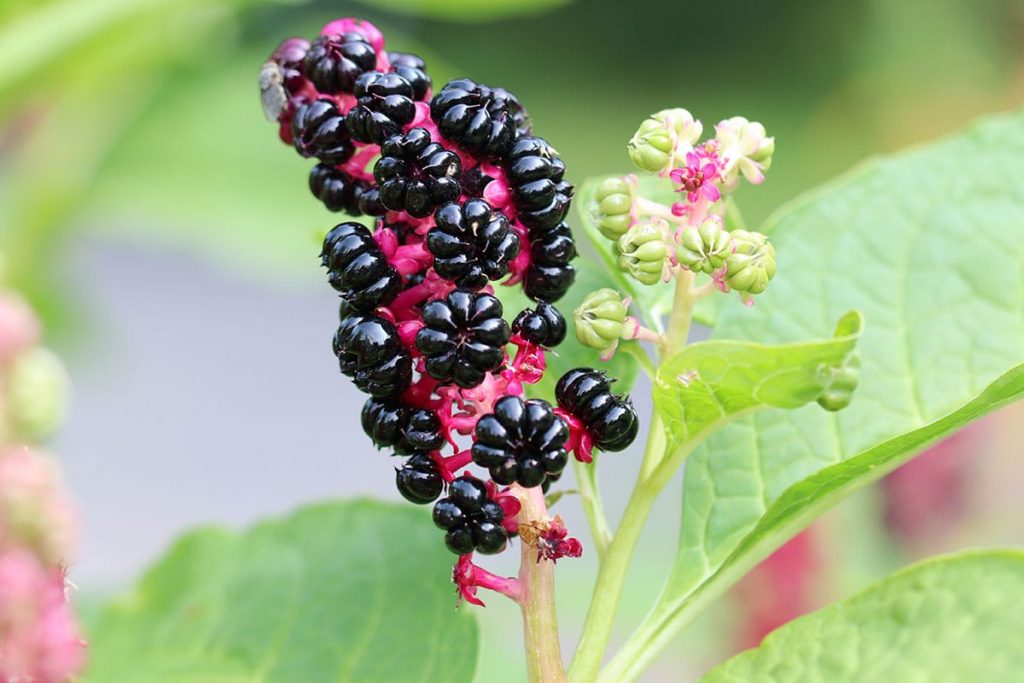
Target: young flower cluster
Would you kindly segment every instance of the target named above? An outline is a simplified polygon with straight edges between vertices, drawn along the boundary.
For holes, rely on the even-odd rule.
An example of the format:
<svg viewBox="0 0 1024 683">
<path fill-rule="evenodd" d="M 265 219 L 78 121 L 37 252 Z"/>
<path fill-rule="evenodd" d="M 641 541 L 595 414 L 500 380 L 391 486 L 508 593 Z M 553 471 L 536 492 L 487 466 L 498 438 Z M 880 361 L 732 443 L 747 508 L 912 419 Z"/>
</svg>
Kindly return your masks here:
<svg viewBox="0 0 1024 683">
<path fill-rule="evenodd" d="M 472 553 L 499 553 L 517 533 L 520 496 L 526 489 L 546 489 L 561 476 L 571 451 L 588 458 L 592 445 L 622 448 L 636 435 L 636 415 L 628 401 L 608 393 L 601 406 L 570 401 L 555 408 L 542 399 L 524 399 L 524 385 L 539 382 L 546 368 L 545 353 L 565 340 L 567 323 L 554 305 L 573 284 L 576 249 L 566 219 L 574 188 L 564 178 L 566 167 L 548 141 L 533 135 L 527 111 L 511 92 L 462 78 L 434 90 L 424 62 L 414 55 L 387 51 L 380 31 L 365 21 L 342 19 L 328 23 L 314 41 L 285 39 L 264 66 L 260 78 L 264 111 L 279 124 L 279 136 L 302 156 L 316 159 L 309 187 L 329 210 L 370 217 L 374 227 L 343 221 L 326 234 L 321 255 L 330 283 L 341 296 L 341 319 L 333 344 L 342 372 L 369 396 L 362 412 L 363 429 L 376 445 L 408 459 L 396 471 L 397 490 L 413 504 L 434 504 L 433 517 L 451 551 L 461 557 L 453 575 L 462 598 L 477 604 L 477 586 L 518 597 L 515 580 L 497 578 L 472 563 Z M 579 555 L 583 548 L 559 523 L 552 530 L 528 539 L 545 560 Z M 497 283 L 520 286 L 536 304 L 510 317 L 493 290 Z M 618 430 L 612 440 L 601 439 L 607 429 Z M 487 477 L 466 471 L 475 464 Z"/>
<path fill-rule="evenodd" d="M 25 445 L 50 433 L 60 421 L 63 410 L 64 376 L 62 367 L 54 355 L 38 345 L 40 326 L 31 309 L 16 295 L 0 290 L 0 681 L 63 683 L 78 675 L 84 662 L 84 645 L 66 594 L 65 563 L 74 540 L 74 518 L 55 463 L 39 450 Z"/>
<path fill-rule="evenodd" d="M 633 175 L 605 179 L 595 189 L 587 211 L 598 231 L 611 242 L 620 270 L 647 287 L 671 280 L 684 271 L 708 280 L 699 291 L 702 295 L 710 290 L 738 292 L 745 303 L 751 306 L 754 296 L 763 293 L 776 272 L 775 251 L 765 234 L 744 229 L 731 196 L 743 179 L 759 185 L 771 163 L 775 143 L 761 124 L 738 116 L 721 121 L 715 128 L 715 136 L 702 142 L 703 125 L 684 109 L 668 109 L 655 113 L 643 122 L 626 147 L 636 168 L 662 179 L 674 192 L 676 200 L 667 206 L 642 195 L 639 179 Z M 647 332 L 625 313 L 629 303 L 610 289 L 593 293 L 575 313 L 578 340 L 611 356 L 620 340 L 644 339 Z"/>
</svg>

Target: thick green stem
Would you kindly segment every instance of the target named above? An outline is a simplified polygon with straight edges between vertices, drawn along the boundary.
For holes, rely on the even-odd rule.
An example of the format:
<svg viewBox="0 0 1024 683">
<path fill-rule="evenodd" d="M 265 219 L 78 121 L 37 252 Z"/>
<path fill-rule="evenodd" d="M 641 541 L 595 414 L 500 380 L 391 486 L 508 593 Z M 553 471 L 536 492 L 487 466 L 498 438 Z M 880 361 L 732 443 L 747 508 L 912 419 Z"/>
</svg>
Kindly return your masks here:
<svg viewBox="0 0 1024 683">
<path fill-rule="evenodd" d="M 590 529 L 595 549 L 600 563 L 604 562 L 612 536 L 602 505 L 599 487 L 597 481 L 597 455 L 592 463 L 582 463 L 574 459 L 574 468 L 582 504 Z"/>
<path fill-rule="evenodd" d="M 566 676 L 561 656 L 555 604 L 554 563 L 544 560 L 538 562 L 537 549 L 526 543 L 521 543 L 521 561 L 519 577 L 523 587 L 524 595 L 520 603 L 524 630 L 524 643 L 529 683 L 564 683 Z M 520 525 L 531 522 L 547 520 L 548 516 L 546 504 L 540 486 L 525 490 L 515 486 L 515 492 L 521 503 L 522 507 L 517 520 Z"/>
</svg>

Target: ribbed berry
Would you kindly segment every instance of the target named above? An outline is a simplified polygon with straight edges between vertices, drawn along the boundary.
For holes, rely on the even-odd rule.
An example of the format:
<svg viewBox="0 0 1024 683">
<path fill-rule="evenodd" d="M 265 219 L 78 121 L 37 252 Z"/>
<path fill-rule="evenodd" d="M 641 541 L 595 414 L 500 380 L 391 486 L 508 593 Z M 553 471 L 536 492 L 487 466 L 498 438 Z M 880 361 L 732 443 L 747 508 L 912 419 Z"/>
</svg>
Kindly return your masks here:
<svg viewBox="0 0 1024 683">
<path fill-rule="evenodd" d="M 511 228 L 504 214 L 493 210 L 487 202 L 481 199 L 471 199 L 462 204 L 452 202 L 441 207 L 435 214 L 436 226 L 429 231 L 425 241 L 427 249 L 434 255 L 434 268 L 437 274 L 461 287 L 480 288 L 486 285 L 488 281 L 503 278 L 509 271 L 509 262 L 518 255 L 520 248 L 519 237 Z"/>
<path fill-rule="evenodd" d="M 414 128 L 403 135 L 396 135 L 386 140 L 381 148 L 381 156 L 374 168 L 374 176 L 379 185 L 380 201 L 385 208 L 394 211 L 407 211 L 412 217 L 423 218 L 431 215 L 438 206 L 458 199 L 461 190 L 458 181 L 461 171 L 461 164 L 457 155 L 433 141 L 429 132 L 423 128 Z"/>
<path fill-rule="evenodd" d="M 493 554 L 501 552 L 507 544 L 508 535 L 503 526 L 504 513 L 500 505 L 489 497 L 487 489 L 483 482 L 464 474 L 449 485 L 448 497 L 438 500 L 433 509 L 433 518 L 435 525 L 446 531 L 445 544 L 455 554 L 462 555 L 477 551 L 483 554 Z"/>
<path fill-rule="evenodd" d="M 401 289 L 401 278 L 397 270 L 389 263 L 368 229 L 359 223 L 347 222 L 335 226 L 325 237 L 321 254 L 322 265 L 328 269 L 328 281 L 355 310 L 368 311 L 391 301 Z"/>
<path fill-rule="evenodd" d="M 555 302 L 564 296 L 575 281 L 575 269 L 570 265 L 548 266 L 533 262 L 528 269 L 524 282 L 524 292 L 534 301 Z"/>
<path fill-rule="evenodd" d="M 560 344 L 565 338 L 567 330 L 564 318 L 554 306 L 541 301 L 534 309 L 524 309 L 515 319 L 512 326 L 512 332 L 527 341 L 540 346 L 551 348 Z"/>
<path fill-rule="evenodd" d="M 562 409 L 582 422 L 598 448 L 605 451 L 619 451 L 631 444 L 638 434 L 639 422 L 636 412 L 628 398 L 610 393 L 611 381 L 605 373 L 588 368 L 576 368 L 563 375 L 556 384 L 556 400 Z"/>
<path fill-rule="evenodd" d="M 558 475 L 565 467 L 569 457 L 564 447 L 570 431 L 565 422 L 554 413 L 550 404 L 540 399 L 523 400 L 517 396 L 505 396 L 495 403 L 493 413 L 481 417 L 476 426 L 476 440 L 472 447 L 472 456 L 475 463 L 487 468 L 493 481 L 502 485 L 517 483 L 526 488 L 537 486 L 543 483 L 547 475 Z"/>
<path fill-rule="evenodd" d="M 343 164 L 353 156 L 355 149 L 345 124 L 345 116 L 340 113 L 335 102 L 328 98 L 321 98 L 298 107 L 292 120 L 293 143 L 297 151 L 304 157 L 315 157 L 327 164 Z"/>
<path fill-rule="evenodd" d="M 401 132 L 404 126 L 412 121 L 415 115 L 412 85 L 399 74 L 372 71 L 363 74 L 357 79 L 354 90 L 358 102 L 349 112 L 346 118 L 347 128 L 353 139 L 366 143 L 380 144 L 386 139 Z"/>
<path fill-rule="evenodd" d="M 540 137 L 520 137 L 511 147 L 505 160 L 505 170 L 512 192 L 512 198 L 518 210 L 517 218 L 532 231 L 553 228 L 565 218 L 573 195 L 573 186 L 563 180 L 565 166 L 552 147 Z"/>
<path fill-rule="evenodd" d="M 343 212 L 353 216 L 357 216 L 363 213 L 361 207 L 363 196 L 369 188 L 366 183 L 354 178 L 346 172 L 329 165 L 320 163 L 316 165 L 312 170 L 309 177 L 309 186 L 312 194 L 324 204 L 327 209 L 333 212 Z"/>
<path fill-rule="evenodd" d="M 453 382 L 463 388 L 475 387 L 482 382 L 487 373 L 498 369 L 504 361 L 504 347 L 510 339 L 510 328 L 502 317 L 503 311 L 500 301 L 492 295 L 457 288 L 446 299 L 429 302 L 423 309 L 422 317 L 425 327 L 419 331 L 415 340 L 416 347 L 426 356 L 425 368 L 428 374 L 444 383 Z"/>
<path fill-rule="evenodd" d="M 495 179 L 491 176 L 486 174 L 480 166 L 476 166 L 463 172 L 460 181 L 463 193 L 468 197 L 477 198 L 481 198 L 487 185 Z"/>
<path fill-rule="evenodd" d="M 426 72 L 425 62 L 417 55 L 409 53 L 389 52 L 388 57 L 392 72 L 400 75 L 408 81 L 413 89 L 413 100 L 418 101 L 423 101 L 431 88 L 432 80 Z"/>
<path fill-rule="evenodd" d="M 417 409 L 409 407 L 395 400 L 383 400 L 370 397 L 364 404 L 361 415 L 361 421 L 364 431 L 378 447 L 392 447 L 397 454 L 407 454 L 419 451 L 432 451 L 440 448 L 444 443 L 440 421 L 435 412 L 425 409 Z"/>
<path fill-rule="evenodd" d="M 571 231 L 567 223 L 563 222 L 558 224 L 553 228 L 542 232 L 536 231 L 531 234 L 531 262 L 544 266 L 563 266 L 569 264 L 577 255 Z"/>
<path fill-rule="evenodd" d="M 442 494 L 444 482 L 433 460 L 426 454 L 418 453 L 409 458 L 402 467 L 396 469 L 396 485 L 399 492 L 405 499 L 415 504 L 427 504 L 436 500 Z"/>
<path fill-rule="evenodd" d="M 459 79 L 447 83 L 431 102 L 431 117 L 437 124 L 442 135 L 467 151 L 479 156 L 494 158 L 502 157 L 511 147 L 517 136 L 529 132 L 529 124 L 526 112 L 516 98 L 510 93 L 500 88 L 491 88 L 468 79 Z"/>
<path fill-rule="evenodd" d="M 411 356 L 401 344 L 396 328 L 390 321 L 373 315 L 351 314 L 342 321 L 335 335 L 333 347 L 342 373 L 351 378 L 359 389 L 377 398 L 384 398 L 398 395 L 409 386 L 412 376 Z"/>
<path fill-rule="evenodd" d="M 340 92 L 352 93 L 357 79 L 362 73 L 374 69 L 377 59 L 376 52 L 361 33 L 349 32 L 339 35 L 320 36 L 312 43 L 303 60 L 303 71 L 320 93 L 333 94 Z"/>
</svg>

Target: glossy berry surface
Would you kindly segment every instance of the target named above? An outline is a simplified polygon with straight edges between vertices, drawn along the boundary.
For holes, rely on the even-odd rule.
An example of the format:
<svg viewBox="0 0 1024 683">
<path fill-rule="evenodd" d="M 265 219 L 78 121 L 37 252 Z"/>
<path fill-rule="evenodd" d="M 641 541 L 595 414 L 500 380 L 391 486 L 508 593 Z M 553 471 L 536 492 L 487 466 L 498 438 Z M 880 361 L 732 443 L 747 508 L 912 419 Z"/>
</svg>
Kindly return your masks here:
<svg viewBox="0 0 1024 683">
<path fill-rule="evenodd" d="M 457 288 L 444 299 L 430 302 L 423 308 L 422 319 L 425 326 L 418 333 L 415 340 L 416 347 L 426 356 L 425 366 L 427 373 L 443 383 L 454 383 L 463 388 L 471 388 L 481 383 L 487 373 L 498 369 L 505 360 L 504 347 L 510 339 L 510 327 L 502 317 L 503 311 L 500 301 L 492 295 Z"/>
<path fill-rule="evenodd" d="M 428 504 L 437 499 L 442 493 L 444 482 L 434 462 L 427 454 L 415 454 L 401 467 L 396 470 L 396 486 L 401 495 L 407 500 L 416 504 Z"/>
<path fill-rule="evenodd" d="M 526 488 L 541 485 L 548 475 L 558 476 L 567 465 L 568 455 L 564 447 L 569 434 L 568 426 L 554 413 L 550 404 L 540 399 L 523 400 L 517 396 L 506 396 L 496 401 L 493 413 L 483 416 L 477 423 L 475 432 L 476 440 L 472 448 L 472 456 L 475 463 L 488 469 L 493 482 L 503 485 L 517 483 Z"/>
<path fill-rule="evenodd" d="M 564 266 L 569 264 L 577 255 L 570 228 L 567 223 L 563 222 L 550 229 L 540 232 L 536 232 L 531 235 L 531 251 L 532 263 L 544 266 Z"/>
<path fill-rule="evenodd" d="M 500 505 L 489 497 L 486 485 L 480 480 L 464 475 L 454 480 L 449 486 L 448 497 L 443 498 L 436 503 L 433 510 L 433 518 L 435 525 L 446 531 L 445 544 L 455 554 L 462 555 L 475 551 L 485 554 L 494 554 L 503 551 L 508 541 L 508 534 L 502 525 L 504 513 Z"/>
<path fill-rule="evenodd" d="M 345 123 L 345 117 L 341 115 L 334 101 L 325 97 L 298 107 L 292 120 L 293 143 L 297 151 L 304 157 L 315 157 L 326 164 L 343 164 L 351 158 L 355 150 Z"/>
<path fill-rule="evenodd" d="M 534 263 L 528 268 L 524 284 L 524 291 L 532 300 L 551 303 L 559 300 L 566 294 L 575 281 L 575 269 L 570 265 L 559 265 L 551 266 Z"/>
<path fill-rule="evenodd" d="M 552 228 L 565 219 L 573 194 L 573 186 L 563 179 L 565 166 L 555 151 L 544 139 L 536 137 L 521 137 L 511 146 L 504 164 L 509 183 L 512 190 L 512 198 L 519 212 L 519 220 L 532 231 Z"/>
<path fill-rule="evenodd" d="M 350 32 L 339 35 L 320 36 L 312 42 L 303 60 L 303 72 L 321 93 L 333 94 L 341 92 L 352 93 L 359 76 L 375 67 L 377 59 L 376 52 L 361 33 Z"/>
<path fill-rule="evenodd" d="M 442 135 L 467 151 L 486 158 L 498 158 L 503 156 L 513 144 L 517 136 L 529 132 L 528 116 L 522 106 L 512 94 L 501 88 L 491 88 L 468 79 L 459 79 L 447 83 L 431 102 L 431 115 Z"/>
<path fill-rule="evenodd" d="M 559 406 L 569 414 L 579 419 L 593 438 L 596 446 L 605 451 L 619 451 L 630 445 L 638 434 L 639 422 L 636 412 L 628 398 L 619 396 L 610 391 L 612 381 L 605 373 L 588 368 L 576 368 L 563 375 L 556 385 L 556 398 Z"/>
<path fill-rule="evenodd" d="M 309 186 L 313 195 L 323 203 L 328 210 L 335 212 L 344 212 L 355 216 L 360 215 L 363 195 L 367 190 L 366 184 L 359 180 L 353 178 L 346 172 L 327 164 L 318 164 L 312 170 L 309 177 Z"/>
<path fill-rule="evenodd" d="M 423 101 L 429 92 L 432 82 L 426 71 L 425 62 L 419 56 L 410 53 L 388 52 L 388 59 L 391 66 L 391 71 L 403 77 L 413 87 L 413 100 L 418 101 Z"/>
<path fill-rule="evenodd" d="M 451 203 L 442 206 L 435 214 L 435 227 L 430 230 L 426 239 L 426 246 L 434 256 L 434 268 L 437 274 L 461 287 L 482 288 L 488 281 L 503 278 L 509 271 L 509 262 L 518 255 L 520 248 L 519 237 L 511 228 L 504 214 L 494 211 L 487 202 L 481 199 L 470 199 L 465 204 Z"/>
<path fill-rule="evenodd" d="M 387 260 L 368 229 L 359 223 L 345 222 L 334 227 L 325 237 L 321 254 L 322 263 L 328 270 L 328 281 L 342 296 L 354 310 L 367 311 L 392 300 L 401 288 L 401 279 L 396 269 Z"/>
<path fill-rule="evenodd" d="M 559 345 L 564 341 L 567 331 L 565 319 L 553 305 L 541 301 L 534 309 L 524 309 L 515 319 L 512 326 L 513 333 L 518 335 L 525 340 L 537 345 L 550 348 Z"/>
<path fill-rule="evenodd" d="M 358 103 L 348 113 L 346 123 L 352 138 L 363 143 L 381 144 L 385 139 L 401 133 L 404 126 L 413 120 L 415 113 L 413 101 L 413 87 L 407 80 L 397 73 L 384 74 L 374 71 L 363 73 L 356 81 L 354 92 Z"/>
<path fill-rule="evenodd" d="M 364 431 L 378 447 L 389 447 L 394 449 L 397 454 L 406 454 L 418 451 L 429 451 L 439 449 L 444 443 L 440 421 L 435 413 L 427 409 L 418 409 L 407 406 L 395 400 L 386 400 L 370 398 L 365 403 L 361 413 L 361 423 Z"/>
<path fill-rule="evenodd" d="M 359 389 L 377 398 L 383 398 L 398 395 L 409 386 L 412 376 L 411 358 L 407 350 L 402 346 L 395 327 L 390 321 L 373 315 L 351 314 L 342 321 L 335 336 L 333 346 L 342 373 L 351 378 Z"/>
<path fill-rule="evenodd" d="M 405 211 L 415 218 L 423 218 L 431 215 L 439 205 L 456 200 L 461 192 L 458 180 L 461 173 L 461 164 L 457 155 L 433 141 L 429 132 L 423 128 L 413 128 L 406 134 L 393 136 L 385 141 L 381 148 L 381 157 L 374 166 L 374 177 L 379 185 L 379 195 L 382 206 L 393 211 Z"/>
</svg>

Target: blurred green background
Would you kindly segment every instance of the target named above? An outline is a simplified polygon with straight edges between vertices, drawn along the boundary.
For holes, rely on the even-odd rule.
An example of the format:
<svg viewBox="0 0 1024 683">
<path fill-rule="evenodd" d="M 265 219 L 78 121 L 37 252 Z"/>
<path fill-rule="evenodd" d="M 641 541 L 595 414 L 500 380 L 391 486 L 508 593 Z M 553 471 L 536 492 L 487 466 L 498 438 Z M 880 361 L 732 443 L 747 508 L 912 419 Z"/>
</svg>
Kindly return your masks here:
<svg viewBox="0 0 1024 683">
<path fill-rule="evenodd" d="M 720 119 L 737 114 L 761 121 L 776 138 L 776 155 L 766 183 L 737 197 L 753 226 L 774 208 L 872 154 L 888 152 L 950 132 L 982 113 L 1013 108 L 1024 102 L 1024 2 L 1009 0 L 882 0 L 694 3 L 538 0 L 379 0 L 375 2 L 262 2 L 258 0 L 6 0 L 0 7 L 0 252 L 5 256 L 0 280 L 25 292 L 42 311 L 53 343 L 68 355 L 73 377 L 83 376 L 77 395 L 79 421 L 91 421 L 90 406 L 102 399 L 121 420 L 145 424 L 157 414 L 188 432 L 188 411 L 157 399 L 191 387 L 183 376 L 117 397 L 117 372 L 134 373 L 138 368 L 112 354 L 108 322 L 143 328 L 153 319 L 143 296 L 114 312 L 89 292 L 144 291 L 151 278 L 190 280 L 198 269 L 245 296 L 257 312 L 272 299 L 315 301 L 328 319 L 333 312 L 315 260 L 318 234 L 335 219 L 305 189 L 309 164 L 280 143 L 259 109 L 258 68 L 283 36 L 314 35 L 328 19 L 356 14 L 382 27 L 390 48 L 421 53 L 437 83 L 462 74 L 516 92 L 532 114 L 536 129 L 562 152 L 572 180 L 629 169 L 623 146 L 644 115 L 664 107 L 685 106 L 710 129 Z M 1019 473 L 991 474 L 1019 434 L 1020 410 L 982 423 L 993 436 L 971 443 L 990 473 L 973 481 L 957 519 L 918 543 L 899 548 L 881 530 L 878 491 L 861 494 L 826 520 L 846 542 L 823 553 L 852 560 L 824 564 L 834 583 L 821 594 L 842 594 L 900 563 L 899 558 L 961 545 L 969 528 L 971 542 L 1018 539 L 1022 531 L 1006 521 L 1000 482 L 1019 481 Z M 101 438 L 76 426 L 73 412 L 70 433 L 59 443 L 81 498 L 86 530 L 82 553 L 82 603 L 125 583 L 173 532 L 198 520 L 167 505 L 159 529 L 104 527 L 118 482 L 94 446 Z M 633 579 L 626 619 L 639 619 L 673 552 L 678 501 L 667 502 L 645 544 L 652 565 Z M 682 666 L 697 671 L 734 646 L 735 614 L 720 609 L 688 650 L 672 653 L 657 676 L 679 681 Z M 517 638 L 512 609 L 497 605 L 485 614 L 487 680 L 517 680 Z M 176 326 L 216 326 L 217 292 L 181 286 Z M 237 524 L 324 491 L 298 486 L 279 499 L 256 504 L 221 501 L 222 520 Z M 573 635 L 593 568 L 585 563 L 565 573 L 567 632 Z M 205 372 L 214 383 L 224 349 L 197 343 L 184 373 Z M 142 549 L 100 569 L 88 557 L 124 546 Z M 299 415 L 323 394 L 298 392 L 288 405 Z M 144 467 L 133 485 L 142 499 L 161 484 L 144 478 Z M 230 414 L 237 385 L 225 382 L 220 410 Z M 198 446 L 191 458 L 206 464 L 225 451 Z M 308 472 L 332 493 L 335 472 Z M 291 357 L 266 358 L 286 374 Z M 156 271 L 137 265 L 170 254 Z M 327 401 L 352 392 L 332 375 L 337 390 Z M 195 475 L 229 481 L 229 470 Z M 359 407 L 355 397 L 345 396 L 347 410 Z"/>
</svg>

